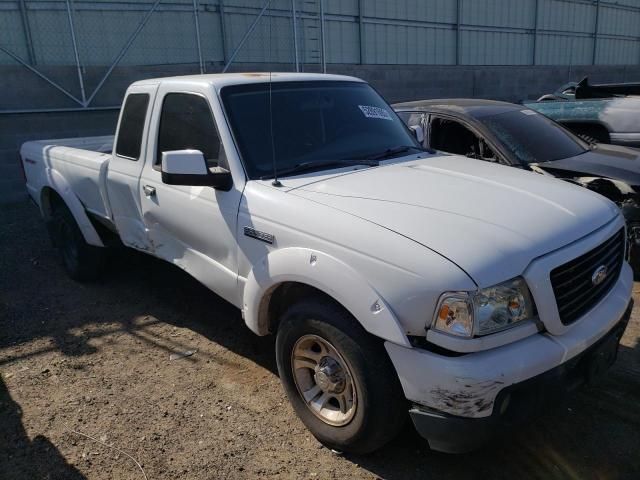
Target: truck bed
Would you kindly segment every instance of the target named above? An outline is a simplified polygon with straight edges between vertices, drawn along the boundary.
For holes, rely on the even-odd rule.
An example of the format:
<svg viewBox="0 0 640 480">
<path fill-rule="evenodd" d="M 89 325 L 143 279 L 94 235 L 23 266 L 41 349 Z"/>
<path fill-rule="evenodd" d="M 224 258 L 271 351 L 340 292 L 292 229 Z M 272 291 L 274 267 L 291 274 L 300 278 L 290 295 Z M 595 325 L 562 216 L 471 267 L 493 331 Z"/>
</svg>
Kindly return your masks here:
<svg viewBox="0 0 640 480">
<path fill-rule="evenodd" d="M 36 196 L 43 186 L 51 183 L 50 178 L 53 170 L 59 172 L 88 211 L 104 217 L 109 217 L 108 201 L 106 202 L 105 178 L 114 138 L 113 136 L 86 137 L 31 141 L 23 143 L 20 153 L 23 160 L 28 192 L 39 205 L 40 199 Z"/>
</svg>

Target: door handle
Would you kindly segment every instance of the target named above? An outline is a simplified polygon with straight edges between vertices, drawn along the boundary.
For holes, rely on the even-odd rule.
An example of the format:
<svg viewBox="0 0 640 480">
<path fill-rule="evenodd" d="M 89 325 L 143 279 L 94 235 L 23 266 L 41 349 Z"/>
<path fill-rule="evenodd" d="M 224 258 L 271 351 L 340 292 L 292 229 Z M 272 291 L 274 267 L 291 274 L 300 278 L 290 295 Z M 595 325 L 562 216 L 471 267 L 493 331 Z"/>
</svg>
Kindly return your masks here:
<svg viewBox="0 0 640 480">
<path fill-rule="evenodd" d="M 143 187 L 144 195 L 148 197 L 155 196 L 156 192 L 156 189 L 153 187 L 148 185 L 144 185 Z"/>
</svg>

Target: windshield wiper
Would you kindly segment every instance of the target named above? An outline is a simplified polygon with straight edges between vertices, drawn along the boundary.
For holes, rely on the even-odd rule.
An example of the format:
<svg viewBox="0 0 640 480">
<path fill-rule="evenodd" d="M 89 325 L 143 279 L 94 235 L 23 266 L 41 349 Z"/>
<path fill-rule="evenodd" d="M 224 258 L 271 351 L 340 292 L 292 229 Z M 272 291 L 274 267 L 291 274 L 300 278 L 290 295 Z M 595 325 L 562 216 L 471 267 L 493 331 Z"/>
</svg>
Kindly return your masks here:
<svg viewBox="0 0 640 480">
<path fill-rule="evenodd" d="M 372 159 L 364 159 L 360 160 L 352 159 L 344 159 L 340 160 L 309 161 L 300 163 L 292 167 L 277 171 L 277 177 L 316 170 L 321 170 L 326 168 L 361 165 L 372 166 L 378 166 L 379 162 Z M 268 175 L 260 178 L 263 180 L 273 178 L 273 175 Z"/>
<path fill-rule="evenodd" d="M 404 145 L 399 146 L 387 149 L 385 151 L 380 153 L 376 153 L 362 157 L 363 159 L 374 160 L 381 160 L 391 158 L 403 153 L 409 152 L 411 150 L 415 150 L 419 152 L 423 152 L 427 150 L 416 146 Z"/>
</svg>

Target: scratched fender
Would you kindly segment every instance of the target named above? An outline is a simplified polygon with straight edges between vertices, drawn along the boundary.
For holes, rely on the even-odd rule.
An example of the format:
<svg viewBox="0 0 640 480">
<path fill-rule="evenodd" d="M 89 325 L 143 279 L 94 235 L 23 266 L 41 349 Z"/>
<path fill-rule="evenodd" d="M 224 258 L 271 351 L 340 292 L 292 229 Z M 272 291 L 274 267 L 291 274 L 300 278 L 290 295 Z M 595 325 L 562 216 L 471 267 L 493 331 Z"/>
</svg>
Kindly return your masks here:
<svg viewBox="0 0 640 480">
<path fill-rule="evenodd" d="M 368 332 L 393 343 L 409 347 L 408 340 L 395 316 L 385 301 L 363 277 L 345 263 L 325 253 L 304 248 L 287 248 L 271 252 L 255 265 L 247 278 L 243 294 L 243 309 L 246 323 L 250 329 L 259 335 L 269 334 L 265 315 L 262 308 L 263 302 L 278 285 L 284 282 L 300 282 L 316 288 L 328 294 L 346 308 L 362 325 Z"/>
</svg>

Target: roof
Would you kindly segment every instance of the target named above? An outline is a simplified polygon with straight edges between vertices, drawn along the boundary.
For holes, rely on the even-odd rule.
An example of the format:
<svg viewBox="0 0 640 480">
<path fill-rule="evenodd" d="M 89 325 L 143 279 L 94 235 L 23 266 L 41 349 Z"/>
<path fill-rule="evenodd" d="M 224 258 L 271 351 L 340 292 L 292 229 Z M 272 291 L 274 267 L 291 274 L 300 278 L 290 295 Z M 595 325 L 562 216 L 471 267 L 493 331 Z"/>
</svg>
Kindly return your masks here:
<svg viewBox="0 0 640 480">
<path fill-rule="evenodd" d="M 491 100 L 477 99 L 432 99 L 409 102 L 397 103 L 392 105 L 394 109 L 399 110 L 430 111 L 453 112 L 462 113 L 476 118 L 503 113 L 522 110 L 527 108 L 521 105 L 505 102 Z"/>
<path fill-rule="evenodd" d="M 339 75 L 311 73 L 279 72 L 248 72 L 244 73 L 225 73 L 213 74 L 191 75 L 147 79 L 136 82 L 132 85 L 149 85 L 169 82 L 173 82 L 183 84 L 191 84 L 210 85 L 219 88 L 230 85 L 257 83 L 296 81 L 352 81 L 363 82 L 363 80 L 354 77 Z"/>
</svg>

